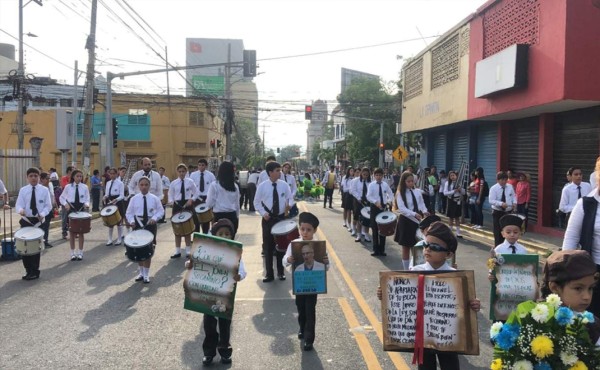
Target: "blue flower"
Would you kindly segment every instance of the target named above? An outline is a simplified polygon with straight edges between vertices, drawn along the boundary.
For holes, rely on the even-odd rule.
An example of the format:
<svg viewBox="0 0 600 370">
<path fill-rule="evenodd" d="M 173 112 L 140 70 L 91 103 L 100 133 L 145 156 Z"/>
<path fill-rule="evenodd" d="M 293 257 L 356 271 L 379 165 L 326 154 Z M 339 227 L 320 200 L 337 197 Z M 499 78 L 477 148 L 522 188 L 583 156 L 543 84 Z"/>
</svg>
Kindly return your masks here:
<svg viewBox="0 0 600 370">
<path fill-rule="evenodd" d="M 534 365 L 533 369 L 536 370 L 552 370 L 552 368 L 548 363 L 544 362 L 537 363 L 539 364 Z"/>
<path fill-rule="evenodd" d="M 588 320 L 589 323 L 594 323 L 595 319 L 594 316 L 591 312 L 587 311 L 586 310 L 583 314 L 583 317 Z"/>
<path fill-rule="evenodd" d="M 566 307 L 561 307 L 556 311 L 555 316 L 555 318 L 559 325 L 564 326 L 568 324 L 572 324 L 573 322 L 574 314 L 572 310 L 570 308 Z"/>
<path fill-rule="evenodd" d="M 507 351 L 513 347 L 519 335 L 520 331 L 520 326 L 515 324 L 505 324 L 500 332 L 496 337 L 495 340 L 498 346 L 503 350 Z"/>
</svg>

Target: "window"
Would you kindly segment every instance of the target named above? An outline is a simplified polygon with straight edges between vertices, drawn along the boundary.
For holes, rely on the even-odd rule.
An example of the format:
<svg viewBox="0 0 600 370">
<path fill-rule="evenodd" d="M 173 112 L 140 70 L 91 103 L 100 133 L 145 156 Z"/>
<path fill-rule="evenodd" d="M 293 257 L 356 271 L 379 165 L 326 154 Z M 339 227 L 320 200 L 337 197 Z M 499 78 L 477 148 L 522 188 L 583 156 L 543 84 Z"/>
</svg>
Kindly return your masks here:
<svg viewBox="0 0 600 370">
<path fill-rule="evenodd" d="M 204 126 L 205 116 L 205 112 L 195 111 L 190 111 L 189 114 L 189 125 L 192 126 L 196 126 L 200 127 Z"/>
<path fill-rule="evenodd" d="M 128 120 L 127 124 L 130 125 L 147 125 L 148 123 L 148 116 L 147 114 L 143 115 L 130 115 L 132 114 L 128 115 Z"/>
<path fill-rule="evenodd" d="M 184 145 L 185 149 L 206 149 L 206 143 L 194 142 L 185 142 Z"/>
</svg>

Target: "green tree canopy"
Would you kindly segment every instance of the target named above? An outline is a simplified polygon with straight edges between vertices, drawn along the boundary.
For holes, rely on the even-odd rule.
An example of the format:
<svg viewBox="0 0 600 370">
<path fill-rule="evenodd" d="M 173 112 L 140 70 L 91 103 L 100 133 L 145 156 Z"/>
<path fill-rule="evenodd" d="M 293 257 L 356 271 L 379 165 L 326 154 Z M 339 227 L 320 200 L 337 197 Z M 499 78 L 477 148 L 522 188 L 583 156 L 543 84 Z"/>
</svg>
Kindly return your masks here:
<svg viewBox="0 0 600 370">
<path fill-rule="evenodd" d="M 237 160 L 237 162 L 240 166 L 248 168 L 255 167 L 257 163 L 263 163 L 262 166 L 264 166 L 264 160 L 262 157 L 262 142 L 255 129 L 253 122 L 249 120 L 241 120 L 236 122 L 236 129 L 232 135 L 232 154 Z"/>
</svg>

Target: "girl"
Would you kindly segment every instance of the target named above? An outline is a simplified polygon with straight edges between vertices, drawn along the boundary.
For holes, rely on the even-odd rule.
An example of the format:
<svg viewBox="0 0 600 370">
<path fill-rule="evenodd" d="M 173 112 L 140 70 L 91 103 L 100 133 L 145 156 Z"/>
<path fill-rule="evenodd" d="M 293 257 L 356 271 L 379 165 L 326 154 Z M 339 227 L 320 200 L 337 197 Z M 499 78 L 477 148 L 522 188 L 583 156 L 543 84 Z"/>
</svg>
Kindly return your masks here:
<svg viewBox="0 0 600 370">
<path fill-rule="evenodd" d="M 366 197 L 367 193 L 368 187 L 371 181 L 370 172 L 369 168 L 363 167 L 360 173 L 360 179 L 353 184 L 353 192 L 355 207 L 355 219 L 359 220 L 361 212 L 362 208 L 368 206 L 368 202 Z M 362 225 L 360 221 L 356 223 L 356 237 L 355 242 L 361 242 L 361 234 L 366 242 L 371 242 L 369 235 L 369 226 Z M 362 232 L 360 231 L 362 228 Z"/>
<path fill-rule="evenodd" d="M 476 187 L 477 183 L 476 180 L 477 176 L 474 170 L 470 175 L 470 181 L 468 189 L 468 202 L 470 221 L 469 226 L 474 227 L 477 221 L 476 210 L 475 212 L 476 203 L 479 193 Z"/>
<path fill-rule="evenodd" d="M 89 209 L 90 195 L 88 188 L 83 182 L 82 184 L 83 176 L 82 171 L 75 169 L 71 172 L 70 184 L 65 187 L 60 197 L 60 203 L 64 206 L 67 211 L 67 217 L 71 213 Z M 84 233 L 76 233 L 71 230 L 69 234 L 71 254 L 70 261 L 81 261 L 83 258 Z M 78 250 L 76 254 L 75 250 L 75 238 L 78 237 Z"/>
<path fill-rule="evenodd" d="M 477 167 L 475 171 L 476 175 L 476 181 L 475 188 L 476 186 L 478 196 L 475 203 L 476 206 L 475 209 L 477 220 L 477 222 L 474 222 L 475 224 L 474 228 L 481 229 L 483 226 L 483 214 L 482 210 L 485 199 L 487 196 L 485 189 L 489 189 L 485 179 L 483 167 Z"/>
<path fill-rule="evenodd" d="M 210 365 L 218 350 L 221 357 L 221 364 L 230 364 L 233 351 L 230 342 L 230 334 L 231 320 L 223 318 L 218 318 L 204 313 L 203 318 L 203 327 L 205 334 L 205 338 L 202 346 L 204 354 L 202 362 L 205 366 Z M 234 226 L 229 219 L 223 218 L 214 224 L 210 231 L 211 235 L 233 240 L 234 238 Z M 238 274 L 233 277 L 237 283 L 246 277 L 246 270 L 242 259 L 240 259 Z M 192 269 L 193 263 L 189 260 L 185 262 L 186 269 Z M 219 330 L 217 332 L 217 323 Z M 214 181 L 211 186 L 215 184 Z"/>
<path fill-rule="evenodd" d="M 123 231 L 122 225 L 126 209 L 124 205 L 124 185 L 122 181 L 118 179 L 118 173 L 116 168 L 111 168 L 107 171 L 111 179 L 106 184 L 104 200 L 104 205 L 117 205 L 118 211 L 122 217 L 121 221 L 118 225 L 118 238 L 114 244 L 115 245 L 119 245 L 122 243 Z M 108 246 L 113 245 L 113 236 L 114 226 L 110 226 L 108 232 L 108 240 L 106 244 Z"/>
<path fill-rule="evenodd" d="M 341 182 L 342 198 L 343 220 L 344 221 L 343 226 L 349 230 L 347 231 L 352 231 L 352 211 L 353 207 L 352 200 L 350 193 L 350 184 L 354 176 L 354 170 L 352 167 L 348 167 L 346 174 L 343 178 Z"/>
<path fill-rule="evenodd" d="M 462 238 L 460 227 L 460 219 L 462 215 L 462 206 L 461 201 L 466 191 L 461 186 L 461 184 L 455 184 L 458 180 L 456 171 L 449 171 L 448 180 L 443 189 L 443 193 L 447 198 L 447 209 L 446 214 L 449 219 L 449 225 L 451 230 L 454 222 L 456 229 L 456 237 Z"/>
<path fill-rule="evenodd" d="M 525 230 L 527 230 L 527 223 L 528 209 L 531 196 L 530 176 L 526 173 L 520 173 L 519 176 L 519 181 L 516 186 L 517 208 L 517 213 L 525 215 Z"/>
<path fill-rule="evenodd" d="M 199 193 L 195 183 L 192 179 L 186 176 L 188 169 L 185 164 L 179 164 L 176 169 L 178 176 L 179 177 L 169 184 L 168 199 L 168 203 L 173 204 L 173 210 L 172 214 L 175 215 L 187 209 L 193 213 L 194 212 L 193 208 L 194 200 L 198 198 Z M 175 252 L 170 258 L 181 258 L 181 236 L 175 235 Z M 191 252 L 191 234 L 183 236 L 185 243 L 185 248 L 186 260 Z"/>
<path fill-rule="evenodd" d="M 215 221 L 225 218 L 230 220 L 234 226 L 233 237 L 234 239 L 238 229 L 240 208 L 239 203 L 240 194 L 238 186 L 235 182 L 235 168 L 232 162 L 224 161 L 219 167 L 217 174 L 217 181 L 214 181 L 210 184 L 206 201 L 208 207 L 213 209 Z"/>
<path fill-rule="evenodd" d="M 410 248 L 416 244 L 416 232 L 420 221 L 429 214 L 420 191 L 414 190 L 414 175 L 407 171 L 402 174 L 395 199 L 394 208 L 400 212 L 400 216 L 398 221 L 394 239 L 398 244 L 402 246 L 402 259 L 404 270 L 408 270 L 410 265 Z"/>
</svg>

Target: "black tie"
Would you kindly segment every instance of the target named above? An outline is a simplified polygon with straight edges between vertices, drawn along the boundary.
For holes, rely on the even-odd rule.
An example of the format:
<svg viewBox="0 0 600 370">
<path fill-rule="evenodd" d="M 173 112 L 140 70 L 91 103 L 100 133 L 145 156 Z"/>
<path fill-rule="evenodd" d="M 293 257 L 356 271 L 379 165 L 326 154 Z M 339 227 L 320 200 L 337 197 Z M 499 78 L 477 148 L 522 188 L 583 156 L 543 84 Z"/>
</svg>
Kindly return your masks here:
<svg viewBox="0 0 600 370">
<path fill-rule="evenodd" d="M 502 190 L 501 202 L 503 203 L 507 203 L 506 202 L 505 187 L 503 187 Z"/>
<path fill-rule="evenodd" d="M 413 211 L 418 213 L 419 211 L 417 203 L 417 200 L 412 189 L 409 189 L 412 197 L 413 205 Z"/>
<path fill-rule="evenodd" d="M 75 184 L 75 189 L 74 204 L 80 205 L 80 199 L 78 187 L 78 184 Z M 78 206 L 77 208 L 79 208 Z"/>
<path fill-rule="evenodd" d="M 148 215 L 147 200 L 145 194 L 143 197 L 143 213 L 142 220 L 144 225 L 146 225 L 148 220 Z"/>
<path fill-rule="evenodd" d="M 146 172 L 144 172 L 144 176 L 148 178 L 150 178 L 150 171 Z"/>
<path fill-rule="evenodd" d="M 511 248 L 512 252 L 512 254 L 516 254 L 516 246 L 511 244 L 509 247 Z"/>
<path fill-rule="evenodd" d="M 30 208 L 32 212 L 33 216 L 37 216 L 38 212 L 36 202 L 36 197 L 35 186 L 32 186 L 32 192 L 30 204 Z"/>
<path fill-rule="evenodd" d="M 384 202 L 383 198 L 382 185 L 381 183 L 378 183 L 379 187 L 380 206 L 383 207 L 384 207 Z"/>
<path fill-rule="evenodd" d="M 366 199 L 367 189 L 366 180 L 363 180 L 363 184 L 362 195 L 361 200 L 364 202 Z"/>
<path fill-rule="evenodd" d="M 200 188 L 200 192 L 203 193 L 205 189 L 204 184 L 204 172 L 202 172 L 200 176 L 200 185 L 199 183 Z"/>
<path fill-rule="evenodd" d="M 582 198 L 581 197 L 581 186 L 577 186 L 578 192 L 578 199 Z"/>
<path fill-rule="evenodd" d="M 111 183 L 109 189 L 108 196 L 111 197 L 112 195 L 112 189 L 114 182 L 115 181 L 111 181 Z"/>
<path fill-rule="evenodd" d="M 284 174 L 284 178 L 286 183 L 287 183 L 287 174 Z"/>
<path fill-rule="evenodd" d="M 181 195 L 181 200 L 182 204 L 185 203 L 185 190 L 184 183 L 185 183 L 183 179 L 181 181 L 181 191 L 180 189 Z"/>
<path fill-rule="evenodd" d="M 279 214 L 279 199 L 277 189 L 277 183 L 273 183 L 273 205 L 272 210 L 273 216 L 278 216 Z"/>
</svg>

